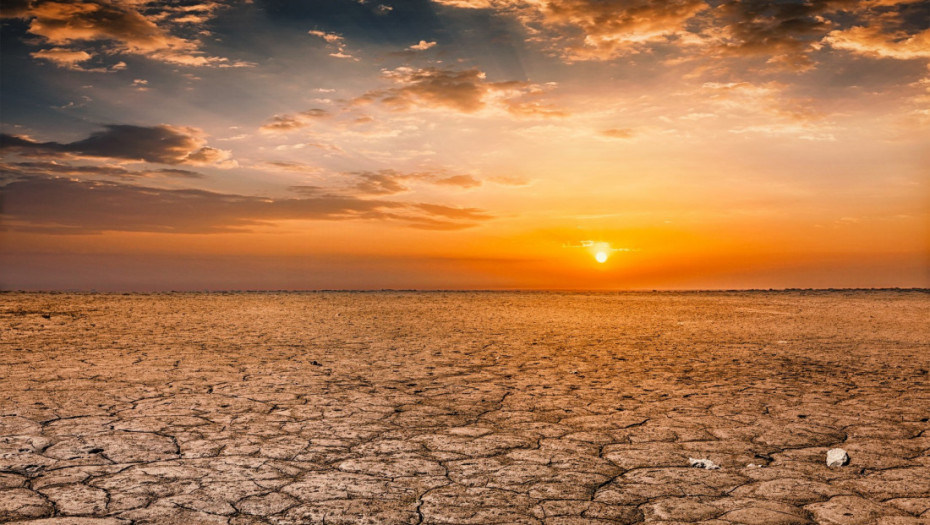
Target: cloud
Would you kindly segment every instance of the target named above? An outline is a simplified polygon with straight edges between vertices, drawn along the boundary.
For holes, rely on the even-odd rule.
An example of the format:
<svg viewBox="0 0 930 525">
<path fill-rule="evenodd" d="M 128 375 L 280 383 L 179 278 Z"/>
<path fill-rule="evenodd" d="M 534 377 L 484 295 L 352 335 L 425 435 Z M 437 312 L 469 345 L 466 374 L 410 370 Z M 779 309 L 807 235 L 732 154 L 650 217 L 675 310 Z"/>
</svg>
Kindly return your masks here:
<svg viewBox="0 0 930 525">
<path fill-rule="evenodd" d="M 326 118 L 330 116 L 329 112 L 323 109 L 316 108 L 295 114 L 275 115 L 270 122 L 260 127 L 260 131 L 268 133 L 284 133 L 303 128 L 309 126 L 313 120 Z"/>
<path fill-rule="evenodd" d="M 568 61 L 606 60 L 649 51 L 664 55 L 681 54 L 691 59 L 764 58 L 770 68 L 803 71 L 815 67 L 813 56 L 827 44 L 834 49 L 846 50 L 868 56 L 899 59 L 926 58 L 930 55 L 930 30 L 926 26 L 926 3 L 913 0 L 825 0 L 811 1 L 727 0 L 712 2 L 708 0 L 432 0 L 440 4 L 461 9 L 491 9 L 520 21 L 527 33 L 527 38 Z"/>
<path fill-rule="evenodd" d="M 486 81 L 484 73 L 476 69 L 462 71 L 444 70 L 432 68 L 418 69 L 407 67 L 400 67 L 396 69 L 385 71 L 383 76 L 399 86 L 395 88 L 368 92 L 357 100 L 362 101 L 378 99 L 384 104 L 396 110 L 407 110 L 414 106 L 445 107 L 468 113 L 476 112 L 485 106 L 484 96 L 495 87 Z"/>
<path fill-rule="evenodd" d="M 569 116 L 569 113 L 550 104 L 546 104 L 538 102 L 522 100 L 526 96 L 522 94 L 515 98 L 503 101 L 504 106 L 510 114 L 520 117 L 535 118 L 559 118 Z"/>
<path fill-rule="evenodd" d="M 793 67 L 806 67 L 811 63 L 806 55 L 832 26 L 823 14 L 837 11 L 839 5 L 854 3 L 841 0 L 810 2 L 773 2 L 766 0 L 729 0 L 718 3 L 699 0 L 433 0 L 446 5 L 464 8 L 493 8 L 501 12 L 513 14 L 527 29 L 533 41 L 542 42 L 552 51 L 569 61 L 590 60 L 608 60 L 653 49 L 657 46 L 672 44 L 680 50 L 689 45 L 706 53 L 713 51 L 731 55 L 767 55 L 772 57 L 770 63 L 789 64 Z"/>
<path fill-rule="evenodd" d="M 600 134 L 606 137 L 617 139 L 631 139 L 634 135 L 634 130 L 627 128 L 614 128 L 601 131 Z"/>
<path fill-rule="evenodd" d="M 708 106 L 718 108 L 713 114 L 720 117 L 736 117 L 741 122 L 753 123 L 729 129 L 730 133 L 762 133 L 770 135 L 791 135 L 808 140 L 833 140 L 833 127 L 829 122 L 825 122 L 825 114 L 818 108 L 813 100 L 789 96 L 786 92 L 786 86 L 777 81 L 760 83 L 742 82 L 706 82 L 694 96 L 703 98 Z"/>
<path fill-rule="evenodd" d="M 408 187 L 401 183 L 406 180 L 410 180 L 414 176 L 403 174 L 399 174 L 391 170 L 384 170 L 379 172 L 360 172 L 352 174 L 359 179 L 353 188 L 360 193 L 366 195 L 390 195 L 408 191 Z"/>
<path fill-rule="evenodd" d="M 687 32 L 686 23 L 697 14 L 710 7 L 702 0 L 433 0 L 438 3 L 458 8 L 491 8 L 514 15 L 529 31 L 533 40 L 545 42 L 548 48 L 569 61 L 584 60 L 605 60 L 641 51 L 647 44 L 662 43 Z"/>
<path fill-rule="evenodd" d="M 427 50 L 435 46 L 436 46 L 437 42 L 433 41 L 428 42 L 424 40 L 420 40 L 418 44 L 411 45 L 406 49 L 417 51 L 422 51 Z"/>
<path fill-rule="evenodd" d="M 815 106 L 814 102 L 808 99 L 790 97 L 785 94 L 786 85 L 774 81 L 765 83 L 737 82 L 720 83 L 716 82 L 705 82 L 701 88 L 701 94 L 709 101 L 727 112 L 776 117 L 782 120 L 797 122 L 814 122 L 820 120 L 825 116 Z"/>
<path fill-rule="evenodd" d="M 274 170 L 310 174 L 318 174 L 324 170 L 320 167 L 298 162 L 276 161 L 272 161 L 263 163 L 263 166 Z"/>
<path fill-rule="evenodd" d="M 899 59 L 901 60 L 930 58 L 930 28 L 911 35 L 901 31 L 885 32 L 881 27 L 873 26 L 869 27 L 857 26 L 849 29 L 834 31 L 827 35 L 824 41 L 835 49 L 839 49 L 870 57 Z"/>
<path fill-rule="evenodd" d="M 346 45 L 344 37 L 335 33 L 329 33 L 318 30 L 309 30 L 308 34 L 319 37 L 324 40 L 332 51 L 329 56 L 337 58 L 343 58 L 359 60 L 346 51 Z"/>
<path fill-rule="evenodd" d="M 480 186 L 482 181 L 476 179 L 470 175 L 457 175 L 448 177 L 435 179 L 433 183 L 437 185 L 453 186 L 467 189 Z"/>
<path fill-rule="evenodd" d="M 819 42 L 833 25 L 824 15 L 834 11 L 841 2 L 836 1 L 808 2 L 772 2 L 765 0 L 729 0 L 716 7 L 713 12 L 714 24 L 718 29 L 716 43 L 724 54 L 739 56 L 768 56 L 768 63 L 789 69 L 800 70 L 810 69 L 814 65 L 808 54 L 819 48 Z"/>
<path fill-rule="evenodd" d="M 877 0 L 856 5 L 855 20 L 844 27 L 836 27 L 822 41 L 831 48 L 850 52 L 867 57 L 906 60 L 930 58 L 930 7 L 927 2 L 882 0 Z"/>
<path fill-rule="evenodd" d="M 5 0 L 0 6 L 0 18 L 17 18 L 26 16 L 28 14 L 32 0 Z"/>
<path fill-rule="evenodd" d="M 542 95 L 547 90 L 540 86 L 518 81 L 488 82 L 485 73 L 477 69 L 459 70 L 432 68 L 415 68 L 404 66 L 391 70 L 385 70 L 381 76 L 393 83 L 396 87 L 370 91 L 352 101 L 356 105 L 377 101 L 395 111 L 406 111 L 416 108 L 449 109 L 464 113 L 475 113 L 493 104 L 499 106 L 515 116 L 530 117 L 547 117 L 564 116 L 566 112 L 526 99 Z"/>
<path fill-rule="evenodd" d="M 47 60 L 61 67 L 72 69 L 81 69 L 76 65 L 93 57 L 92 55 L 84 51 L 80 51 L 64 48 L 57 47 L 55 48 L 40 50 L 29 54 L 35 58 L 39 58 Z"/>
<path fill-rule="evenodd" d="M 440 186 L 448 186 L 466 189 L 481 186 L 481 181 L 468 174 L 447 176 L 430 172 L 414 172 L 410 173 L 400 172 L 390 169 L 375 171 L 362 171 L 346 173 L 345 175 L 356 180 L 350 191 L 358 195 L 391 195 L 410 191 L 409 183 L 422 183 Z"/>
<path fill-rule="evenodd" d="M 488 180 L 496 184 L 508 186 L 527 186 L 531 184 L 531 181 L 523 177 L 511 176 L 501 175 L 503 176 L 498 176 L 490 177 Z"/>
<path fill-rule="evenodd" d="M 707 4 L 701 0 L 609 0 L 552 0 L 543 3 L 540 12 L 531 17 L 532 21 L 549 28 L 569 27 L 580 31 L 583 36 L 580 43 L 576 41 L 564 48 L 562 55 L 574 60 L 605 59 L 637 52 L 647 43 L 667 42 L 669 38 L 684 32 L 686 22 L 699 12 L 707 8 Z"/>
<path fill-rule="evenodd" d="M 450 230 L 471 227 L 492 217 L 479 210 L 430 204 L 412 204 L 307 191 L 305 196 L 298 198 L 270 198 L 213 192 L 196 189 L 166 189 L 115 182 L 74 180 L 63 178 L 31 178 L 10 182 L 0 188 L 3 200 L 2 213 L 6 226 L 11 229 L 57 233 L 98 233 L 108 231 L 135 231 L 173 233 L 208 233 L 249 231 L 259 226 L 286 220 L 381 220 L 396 221 L 411 227 L 425 229 Z"/>
<path fill-rule="evenodd" d="M 493 218 L 481 210 L 474 208 L 457 208 L 441 205 L 421 203 L 414 206 L 432 215 L 436 215 L 450 219 L 476 221 L 492 219 Z"/>
<path fill-rule="evenodd" d="M 126 179 L 149 177 L 198 178 L 202 178 L 203 174 L 193 171 L 174 168 L 166 168 L 151 170 L 133 170 L 117 165 L 76 165 L 53 161 L 48 162 L 40 161 L 36 162 L 24 162 L 0 163 L 0 171 L 6 176 L 28 177 L 37 176 L 65 176 L 82 178 L 90 176 L 95 177 L 99 176 Z"/>
<path fill-rule="evenodd" d="M 220 167 L 232 167 L 236 162 L 231 160 L 229 152 L 207 146 L 198 129 L 163 125 L 148 127 L 115 124 L 105 126 L 105 130 L 94 133 L 84 139 L 69 143 L 47 142 L 38 142 L 26 137 L 0 134 L 0 151 L 15 151 L 27 156 L 48 156 L 71 155 L 120 159 L 166 164 L 214 165 Z"/>
<path fill-rule="evenodd" d="M 194 12 L 205 21 L 219 4 L 212 3 L 183 7 L 176 7 L 124 0 L 111 2 L 93 1 L 60 1 L 18 2 L 12 7 L 3 11 L 3 17 L 29 20 L 29 33 L 38 36 L 45 42 L 58 47 L 37 52 L 33 56 L 50 60 L 60 65 L 68 60 L 85 61 L 95 55 L 86 49 L 69 51 L 91 55 L 77 60 L 80 55 L 66 55 L 64 46 L 70 46 L 79 42 L 102 47 L 103 54 L 123 54 L 143 56 L 151 59 L 178 65 L 194 66 L 239 67 L 250 65 L 243 62 L 234 62 L 222 57 L 205 56 L 199 41 L 172 35 L 171 30 L 176 22 L 190 23 Z M 179 10 L 187 10 L 186 19 L 171 16 Z"/>
</svg>

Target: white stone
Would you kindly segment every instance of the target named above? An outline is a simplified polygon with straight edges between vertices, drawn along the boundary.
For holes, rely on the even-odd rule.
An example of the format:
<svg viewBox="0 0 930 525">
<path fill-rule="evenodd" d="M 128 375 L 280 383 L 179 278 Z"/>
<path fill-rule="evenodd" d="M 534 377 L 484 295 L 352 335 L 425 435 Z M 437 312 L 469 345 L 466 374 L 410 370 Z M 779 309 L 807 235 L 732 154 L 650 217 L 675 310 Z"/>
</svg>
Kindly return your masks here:
<svg viewBox="0 0 930 525">
<path fill-rule="evenodd" d="M 849 457 L 845 450 L 839 448 L 830 449 L 827 453 L 826 460 L 827 466 L 832 467 L 839 466 L 843 466 L 849 463 Z"/>
<path fill-rule="evenodd" d="M 709 470 L 715 470 L 720 469 L 720 466 L 716 464 L 712 461 L 708 459 L 701 459 L 689 458 L 689 462 L 691 467 L 696 468 L 701 468 Z"/>
</svg>

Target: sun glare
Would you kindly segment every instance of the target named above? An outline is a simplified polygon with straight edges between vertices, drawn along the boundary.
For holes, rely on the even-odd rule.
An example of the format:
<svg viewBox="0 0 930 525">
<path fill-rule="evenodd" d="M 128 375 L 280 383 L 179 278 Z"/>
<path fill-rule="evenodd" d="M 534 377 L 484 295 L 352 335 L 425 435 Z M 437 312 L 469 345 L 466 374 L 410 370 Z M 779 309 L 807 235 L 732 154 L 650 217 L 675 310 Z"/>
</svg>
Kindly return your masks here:
<svg viewBox="0 0 930 525">
<path fill-rule="evenodd" d="M 608 257 L 607 253 L 603 251 L 600 251 L 596 253 L 595 258 L 599 263 L 604 263 L 607 261 Z"/>
</svg>

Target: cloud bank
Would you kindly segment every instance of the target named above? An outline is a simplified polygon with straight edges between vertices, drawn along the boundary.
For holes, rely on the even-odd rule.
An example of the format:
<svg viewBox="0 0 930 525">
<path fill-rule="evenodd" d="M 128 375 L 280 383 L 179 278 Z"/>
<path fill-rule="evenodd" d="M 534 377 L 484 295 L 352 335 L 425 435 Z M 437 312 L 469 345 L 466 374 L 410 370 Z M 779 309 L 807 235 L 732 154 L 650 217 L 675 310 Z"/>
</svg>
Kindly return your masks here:
<svg viewBox="0 0 930 525">
<path fill-rule="evenodd" d="M 230 152 L 207 146 L 201 132 L 195 128 L 160 125 L 148 127 L 119 124 L 105 125 L 105 130 L 94 133 L 84 139 L 70 143 L 48 142 L 39 142 L 27 137 L 4 134 L 0 135 L 0 151 L 15 151 L 23 155 L 36 157 L 68 155 L 141 161 L 173 165 L 184 164 L 201 166 L 210 165 L 221 167 L 230 167 L 234 165 Z"/>
<path fill-rule="evenodd" d="M 306 191 L 300 198 L 271 198 L 214 192 L 196 189 L 167 189 L 108 181 L 37 177 L 31 177 L 10 182 L 0 188 L 2 216 L 6 227 L 14 230 L 85 234 L 114 231 L 181 233 L 216 233 L 249 231 L 256 227 L 286 220 L 368 220 L 393 221 L 412 228 L 432 230 L 455 230 L 472 227 L 492 217 L 476 208 L 460 208 L 430 203 L 409 203 L 331 194 L 320 191 Z"/>
</svg>

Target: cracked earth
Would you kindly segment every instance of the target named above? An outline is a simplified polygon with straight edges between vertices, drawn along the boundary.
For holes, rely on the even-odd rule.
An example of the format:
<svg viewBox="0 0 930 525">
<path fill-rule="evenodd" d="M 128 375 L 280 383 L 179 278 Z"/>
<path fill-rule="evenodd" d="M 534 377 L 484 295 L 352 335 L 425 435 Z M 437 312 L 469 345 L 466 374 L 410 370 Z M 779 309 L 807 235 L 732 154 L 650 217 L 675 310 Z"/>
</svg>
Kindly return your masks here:
<svg viewBox="0 0 930 525">
<path fill-rule="evenodd" d="M 0 521 L 40 525 L 197 524 L 603 524 L 612 523 L 801 524 L 930 524 L 930 295 L 924 292 L 839 292 L 600 294 L 514 293 L 384 293 L 94 295 L 4 293 L 0 304 Z M 850 453 L 848 466 L 826 467 L 826 451 L 837 446 Z M 691 458 L 712 460 L 718 470 L 689 467 Z"/>
</svg>

